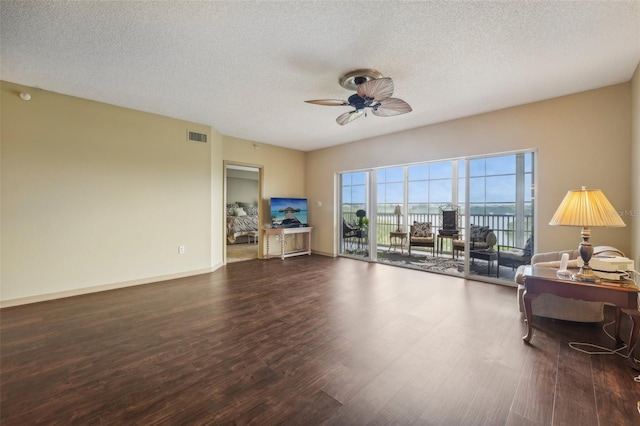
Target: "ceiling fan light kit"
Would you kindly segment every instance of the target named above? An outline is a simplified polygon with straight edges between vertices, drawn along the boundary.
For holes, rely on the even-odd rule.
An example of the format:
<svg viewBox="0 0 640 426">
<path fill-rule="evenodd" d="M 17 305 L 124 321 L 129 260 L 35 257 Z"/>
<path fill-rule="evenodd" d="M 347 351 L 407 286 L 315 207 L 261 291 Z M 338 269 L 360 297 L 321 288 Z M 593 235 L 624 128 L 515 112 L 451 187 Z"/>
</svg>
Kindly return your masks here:
<svg viewBox="0 0 640 426">
<path fill-rule="evenodd" d="M 304 102 L 326 106 L 350 106 L 355 109 L 339 115 L 336 120 L 337 124 L 344 125 L 356 119 L 366 115 L 366 109 L 370 108 L 374 115 L 385 117 L 411 112 L 412 108 L 403 100 L 396 98 L 391 98 L 394 90 L 394 85 L 392 79 L 384 76 L 378 71 L 371 69 L 359 69 L 343 74 L 338 81 L 343 88 L 350 90 L 356 90 L 356 94 L 349 96 L 348 100 L 330 99 L 308 100 Z"/>
<path fill-rule="evenodd" d="M 357 90 L 358 86 L 363 83 L 372 80 L 376 79 L 383 78 L 383 75 L 379 71 L 371 69 L 360 69 L 352 71 L 346 73 L 339 78 L 339 85 L 348 90 Z"/>
</svg>

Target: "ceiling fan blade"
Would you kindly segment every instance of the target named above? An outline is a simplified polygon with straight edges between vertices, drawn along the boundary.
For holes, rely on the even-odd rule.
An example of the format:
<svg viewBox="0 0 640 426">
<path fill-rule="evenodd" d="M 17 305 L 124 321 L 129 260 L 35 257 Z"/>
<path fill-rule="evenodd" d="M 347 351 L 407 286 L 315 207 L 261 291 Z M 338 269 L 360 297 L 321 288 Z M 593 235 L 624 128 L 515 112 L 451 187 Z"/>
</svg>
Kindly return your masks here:
<svg viewBox="0 0 640 426">
<path fill-rule="evenodd" d="M 344 106 L 349 105 L 347 101 L 335 99 L 322 99 L 318 100 L 306 100 L 305 102 L 313 104 L 321 105 L 326 106 Z"/>
<path fill-rule="evenodd" d="M 344 125 L 349 123 L 354 120 L 363 116 L 364 114 L 364 110 L 360 109 L 362 110 L 357 110 L 351 111 L 344 113 L 337 117 L 336 122 L 341 125 Z"/>
<path fill-rule="evenodd" d="M 394 90 L 394 85 L 392 79 L 387 77 L 366 81 L 368 82 L 363 83 L 358 86 L 357 93 L 360 97 L 373 99 L 379 102 L 386 99 L 390 98 Z"/>
<path fill-rule="evenodd" d="M 372 111 L 374 115 L 386 117 L 389 116 L 393 116 L 402 114 L 407 113 L 412 111 L 410 105 L 403 100 L 396 98 L 388 98 L 388 99 L 381 101 L 379 106 L 373 109 Z"/>
</svg>

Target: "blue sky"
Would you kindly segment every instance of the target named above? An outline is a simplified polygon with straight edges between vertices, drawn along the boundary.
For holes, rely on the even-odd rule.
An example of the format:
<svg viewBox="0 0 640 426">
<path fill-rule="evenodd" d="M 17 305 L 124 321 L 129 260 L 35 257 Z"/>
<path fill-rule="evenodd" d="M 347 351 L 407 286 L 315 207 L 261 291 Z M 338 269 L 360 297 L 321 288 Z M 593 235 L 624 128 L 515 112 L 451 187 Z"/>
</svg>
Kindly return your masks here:
<svg viewBox="0 0 640 426">
<path fill-rule="evenodd" d="M 514 203 L 516 199 L 516 154 L 469 160 L 470 182 L 470 203 Z M 440 162 L 408 166 L 408 203 L 451 203 L 452 187 L 453 161 Z M 377 169 L 378 190 L 378 204 L 404 204 L 404 166 Z M 356 185 L 343 192 L 343 203 L 364 203 L 366 198 L 366 172 L 356 172 L 343 175 L 343 185 Z M 459 177 L 458 193 L 460 202 L 464 202 L 464 180 L 465 174 L 464 161 L 459 161 L 458 177 Z M 532 154 L 524 154 L 524 163 L 525 173 L 532 171 Z M 531 173 L 525 175 L 525 189 L 531 187 Z M 525 190 L 525 201 L 531 201 L 531 191 Z"/>
</svg>

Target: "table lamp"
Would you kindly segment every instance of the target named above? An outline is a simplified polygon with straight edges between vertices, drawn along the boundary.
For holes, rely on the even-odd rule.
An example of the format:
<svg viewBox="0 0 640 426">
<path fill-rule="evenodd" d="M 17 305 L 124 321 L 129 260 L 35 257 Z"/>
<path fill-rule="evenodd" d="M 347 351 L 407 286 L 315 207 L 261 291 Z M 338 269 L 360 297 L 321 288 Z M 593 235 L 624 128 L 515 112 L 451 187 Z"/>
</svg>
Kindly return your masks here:
<svg viewBox="0 0 640 426">
<path fill-rule="evenodd" d="M 397 227 L 396 232 L 402 232 L 402 230 L 400 226 L 400 218 L 401 214 L 402 214 L 400 205 L 397 205 L 394 210 L 394 215 L 396 215 L 397 219 Z"/>
<path fill-rule="evenodd" d="M 583 186 L 580 190 L 569 190 L 549 223 L 550 225 L 577 226 L 582 227 L 581 235 L 583 240 L 579 245 L 579 252 L 584 264 L 577 273 L 572 275 L 573 280 L 582 282 L 597 283 L 600 279 L 594 273 L 589 264 L 594 249 L 589 241 L 590 235 L 590 227 L 621 227 L 626 226 L 615 209 L 600 190 L 587 189 Z"/>
</svg>

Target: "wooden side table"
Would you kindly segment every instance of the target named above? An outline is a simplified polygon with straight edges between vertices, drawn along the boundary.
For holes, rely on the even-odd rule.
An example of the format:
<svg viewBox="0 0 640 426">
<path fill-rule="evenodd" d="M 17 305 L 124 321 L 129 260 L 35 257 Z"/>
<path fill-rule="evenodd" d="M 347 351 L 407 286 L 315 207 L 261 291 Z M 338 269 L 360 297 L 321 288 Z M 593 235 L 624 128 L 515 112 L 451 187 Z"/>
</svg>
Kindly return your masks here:
<svg viewBox="0 0 640 426">
<path fill-rule="evenodd" d="M 479 259 L 487 261 L 488 265 L 487 270 L 487 276 L 491 276 L 491 270 L 493 262 L 498 259 L 498 255 L 497 251 L 486 249 L 480 249 L 476 250 L 470 250 L 469 254 L 472 260 Z M 499 269 L 499 264 L 496 269 Z M 497 277 L 497 272 L 496 275 Z"/>
<path fill-rule="evenodd" d="M 390 252 L 392 248 L 400 248 L 402 254 L 403 254 L 403 250 L 406 243 L 408 236 L 407 232 L 396 232 L 394 231 L 389 233 L 390 243 L 389 247 L 388 252 Z M 394 244 L 394 239 L 396 241 Z"/>
<path fill-rule="evenodd" d="M 560 278 L 556 275 L 557 269 L 554 268 L 535 266 L 526 271 L 524 277 L 524 291 L 523 298 L 525 315 L 527 323 L 527 334 L 522 338 L 526 343 L 530 342 L 533 332 L 533 323 L 532 301 L 541 294 L 546 293 L 552 294 L 562 297 L 590 301 L 595 301 L 613 304 L 616 308 L 615 338 L 620 343 L 620 322 L 622 313 L 628 314 L 631 318 L 633 323 L 631 336 L 628 344 L 629 348 L 629 360 L 633 368 L 638 369 L 633 360 L 632 352 L 637 341 L 640 330 L 640 312 L 638 308 L 638 295 L 640 291 L 635 281 L 627 280 L 612 282 L 603 281 L 599 284 L 587 283 Z"/>
<path fill-rule="evenodd" d="M 264 233 L 266 240 L 266 258 L 269 259 L 271 258 L 269 238 L 270 235 L 274 235 L 279 236 L 280 242 L 280 253 L 279 257 L 283 260 L 288 257 L 303 255 L 311 255 L 311 237 L 312 227 L 298 227 L 294 228 L 265 228 Z M 286 237 L 298 235 L 302 235 L 305 236 L 306 233 L 306 243 L 304 248 L 294 250 L 290 251 L 286 251 Z"/>
<path fill-rule="evenodd" d="M 622 313 L 625 313 L 631 317 L 632 321 L 632 328 L 630 340 L 628 344 L 628 360 L 632 368 L 636 370 L 640 371 L 640 367 L 635 362 L 633 358 L 633 353 L 634 349 L 637 344 L 640 330 L 640 310 L 636 309 L 630 309 L 622 308 L 616 310 L 616 326 L 615 328 L 616 338 L 619 342 L 620 322 Z"/>
</svg>

